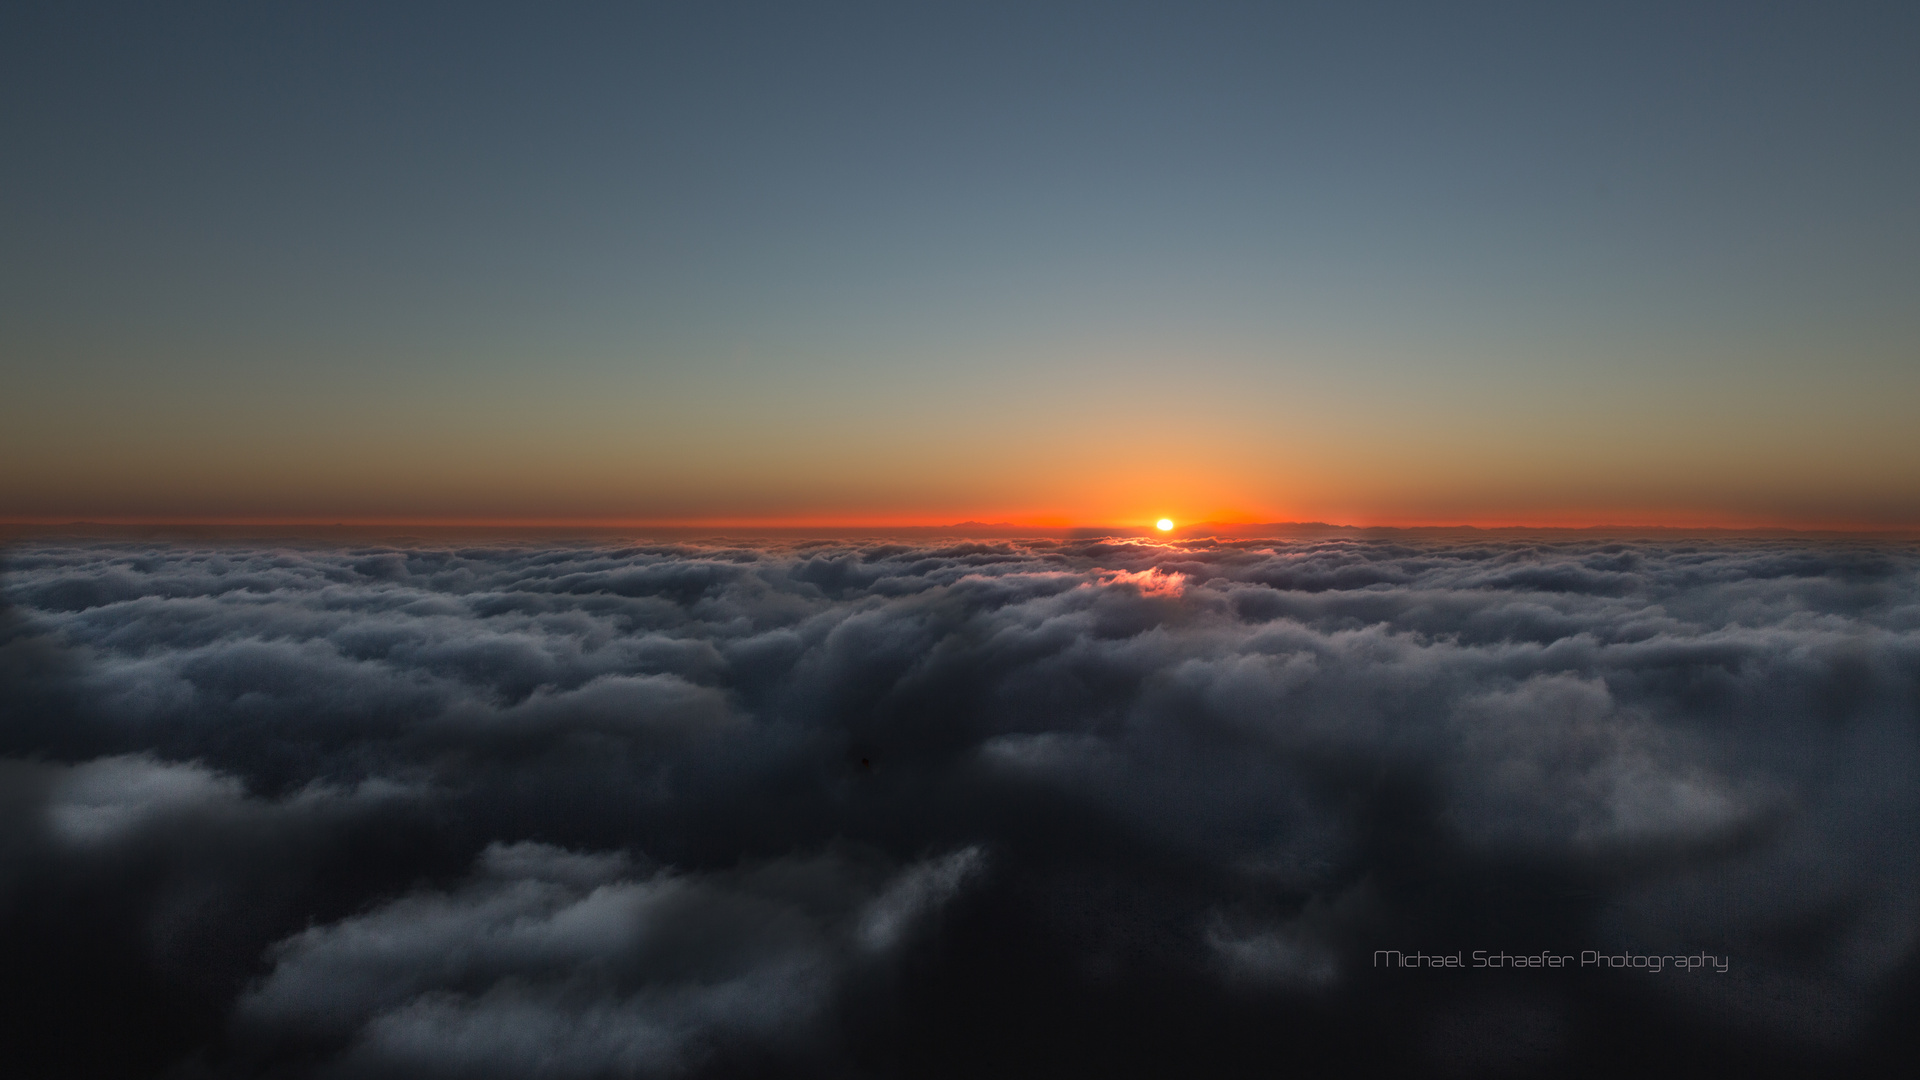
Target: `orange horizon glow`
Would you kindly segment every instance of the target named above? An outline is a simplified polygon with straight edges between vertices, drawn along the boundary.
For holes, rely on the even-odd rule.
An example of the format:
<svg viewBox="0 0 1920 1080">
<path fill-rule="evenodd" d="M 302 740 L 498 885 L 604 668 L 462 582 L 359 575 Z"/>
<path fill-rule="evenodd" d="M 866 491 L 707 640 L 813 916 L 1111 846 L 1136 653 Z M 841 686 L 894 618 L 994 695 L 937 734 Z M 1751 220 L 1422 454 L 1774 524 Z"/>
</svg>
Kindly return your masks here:
<svg viewBox="0 0 1920 1080">
<path fill-rule="evenodd" d="M 176 102 L 149 115 L 117 94 L 46 92 L 47 118 L 19 129 L 7 175 L 33 193 L 7 235 L 20 281 L 1 293 L 7 378 L 0 400 L 0 530 L 112 527 L 385 531 L 586 530 L 643 534 L 1274 535 L 1295 525 L 1387 529 L 1790 531 L 1887 535 L 1920 531 L 1920 306 L 1920 229 L 1895 85 L 1919 72 L 1895 49 L 1868 80 L 1836 52 L 1815 65 L 1647 68 L 1694 137 L 1670 138 L 1606 72 L 1642 64 L 1640 37 L 1580 37 L 1609 58 L 1550 88 L 1483 33 L 1491 66 L 1467 80 L 1388 64 L 1375 94 L 1301 94 L 1297 65 L 1227 63 L 1215 75 L 1142 21 L 1113 29 L 1167 62 L 1141 67 L 1126 50 L 1071 50 L 1078 75 L 1063 82 L 1022 34 L 898 39 L 987 78 L 939 83 L 940 138 L 904 137 L 845 82 L 919 102 L 926 71 L 862 46 L 844 71 L 762 64 L 718 37 L 688 37 L 663 70 L 618 61 L 576 80 L 572 51 L 521 109 L 495 109 L 490 84 L 425 81 L 401 53 L 341 60 L 381 89 L 342 97 L 307 76 L 309 59 L 267 66 L 226 87 L 230 41 L 190 34 Z M 35 52 L 37 78 L 135 78 L 78 30 Z M 1523 113 L 1547 90 L 1576 122 L 1548 145 L 1488 96 L 1502 81 Z M 1321 74 L 1335 87 L 1387 47 L 1362 19 Z M 252 126 L 231 109 L 272 84 L 276 101 L 328 121 Z M 261 47 L 330 50 L 358 36 L 281 35 Z M 397 116 L 458 136 L 392 143 Z M 518 127 L 548 108 L 593 121 Z M 71 181 L 82 157 L 128 164 Z M 1208 124 L 1172 121 L 1204 99 Z"/>
<path fill-rule="evenodd" d="M 690 517 L 602 516 L 453 516 L 281 515 L 74 515 L 0 516 L 0 528 L 29 529 L 94 525 L 133 528 L 292 528 L 536 530 L 567 529 L 618 530 L 873 530 L 960 530 L 970 525 L 992 530 L 1031 529 L 1040 532 L 1096 530 L 1196 537 L 1216 528 L 1236 532 L 1265 525 L 1408 530 L 1439 529 L 1592 531 L 1645 529 L 1666 531 L 1749 532 L 1776 531 L 1860 534 L 1913 534 L 1920 531 L 1920 522 L 1870 521 L 1855 519 L 1647 513 L 1623 517 L 1549 513 L 1529 518 L 1506 515 L 1481 517 L 1343 516 L 1212 515 L 1184 520 L 1116 515 L 1104 518 L 1075 518 L 1059 515 L 957 513 L 953 514 L 743 515 Z"/>
</svg>

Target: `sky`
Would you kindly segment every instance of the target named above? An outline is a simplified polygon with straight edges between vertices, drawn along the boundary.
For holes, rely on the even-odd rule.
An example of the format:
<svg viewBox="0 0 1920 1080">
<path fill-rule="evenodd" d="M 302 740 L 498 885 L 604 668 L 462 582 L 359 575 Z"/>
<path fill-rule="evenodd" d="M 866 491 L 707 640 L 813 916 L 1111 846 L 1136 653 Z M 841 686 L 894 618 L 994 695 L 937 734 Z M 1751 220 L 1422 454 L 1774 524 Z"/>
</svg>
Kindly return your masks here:
<svg viewBox="0 0 1920 1080">
<path fill-rule="evenodd" d="M 1126 5 L 123 5 L 10 3 L 0 19 L 0 519 L 1141 524 L 1154 519 L 1419 524 L 1920 525 L 1920 134 L 1920 17 L 1910 5 Z"/>
</svg>

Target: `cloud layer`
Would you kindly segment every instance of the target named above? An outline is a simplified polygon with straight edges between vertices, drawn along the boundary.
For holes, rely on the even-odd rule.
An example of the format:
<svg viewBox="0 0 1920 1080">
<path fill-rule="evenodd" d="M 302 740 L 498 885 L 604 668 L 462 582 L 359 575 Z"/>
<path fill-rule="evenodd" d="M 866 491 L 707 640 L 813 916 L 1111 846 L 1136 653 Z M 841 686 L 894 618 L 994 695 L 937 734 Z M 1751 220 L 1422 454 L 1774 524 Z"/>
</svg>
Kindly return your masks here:
<svg viewBox="0 0 1920 1080">
<path fill-rule="evenodd" d="M 1443 1072 L 1825 1062 L 1911 1053 L 1898 1016 L 1915 1001 L 1920 872 L 1920 559 L 1912 549 L 1796 543 L 1247 543 L 1170 545 L 1093 542 L 564 548 L 36 546 L 7 557 L 0 908 L 17 1011 L 8 1037 L 62 1073 L 541 1076 L 1269 1070 L 1278 1062 Z M 1383 970 L 1374 950 L 1711 954 L 1730 959 L 1727 973 Z"/>
</svg>

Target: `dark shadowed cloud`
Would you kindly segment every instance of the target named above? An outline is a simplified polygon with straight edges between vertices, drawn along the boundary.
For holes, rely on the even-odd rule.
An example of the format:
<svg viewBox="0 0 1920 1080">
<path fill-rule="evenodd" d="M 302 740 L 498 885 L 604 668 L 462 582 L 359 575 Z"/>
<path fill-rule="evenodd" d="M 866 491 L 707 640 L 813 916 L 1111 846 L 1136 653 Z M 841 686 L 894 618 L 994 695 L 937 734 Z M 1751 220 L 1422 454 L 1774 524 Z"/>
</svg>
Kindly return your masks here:
<svg viewBox="0 0 1920 1080">
<path fill-rule="evenodd" d="M 1910 1056 L 1920 894 L 1920 559 L 1907 547 L 1799 543 L 1072 543 L 286 548 L 39 544 L 9 554 L 0 773 L 0 903 L 12 1045 L 54 1074 L 417 1076 L 888 1075 L 1371 1068 L 1462 1073 L 1829 1065 Z M 1374 950 L 1718 956 L 1727 970 L 1416 971 L 1374 967 Z"/>
</svg>

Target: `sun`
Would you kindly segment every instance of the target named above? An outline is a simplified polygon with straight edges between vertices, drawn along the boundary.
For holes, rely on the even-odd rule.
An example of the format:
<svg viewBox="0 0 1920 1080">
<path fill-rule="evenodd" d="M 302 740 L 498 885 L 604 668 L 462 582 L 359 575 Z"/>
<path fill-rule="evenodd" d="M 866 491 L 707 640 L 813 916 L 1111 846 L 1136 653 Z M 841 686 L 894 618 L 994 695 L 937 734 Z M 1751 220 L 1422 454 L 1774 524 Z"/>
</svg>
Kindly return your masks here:
<svg viewBox="0 0 1920 1080">
<path fill-rule="evenodd" d="M 1156 528 L 1162 532 L 1166 532 L 1172 530 L 1174 526 L 1174 522 L 1168 518 L 1161 518 L 1156 523 Z"/>
</svg>

